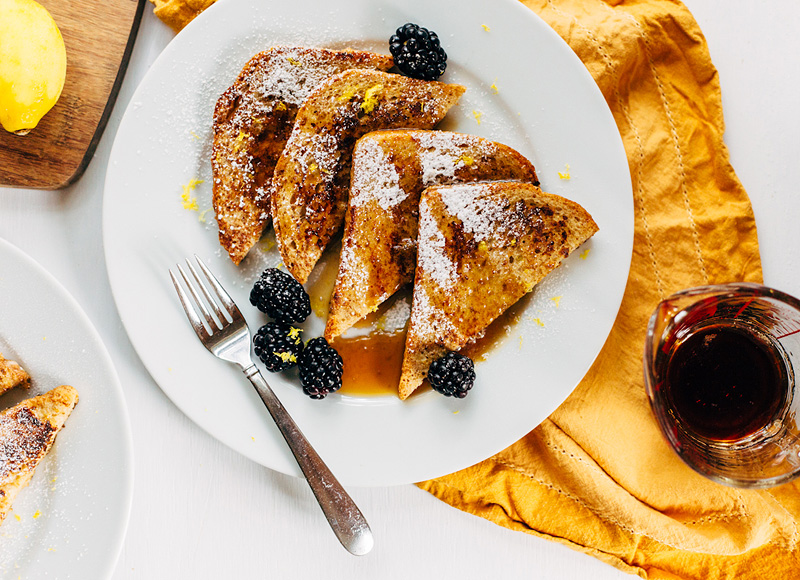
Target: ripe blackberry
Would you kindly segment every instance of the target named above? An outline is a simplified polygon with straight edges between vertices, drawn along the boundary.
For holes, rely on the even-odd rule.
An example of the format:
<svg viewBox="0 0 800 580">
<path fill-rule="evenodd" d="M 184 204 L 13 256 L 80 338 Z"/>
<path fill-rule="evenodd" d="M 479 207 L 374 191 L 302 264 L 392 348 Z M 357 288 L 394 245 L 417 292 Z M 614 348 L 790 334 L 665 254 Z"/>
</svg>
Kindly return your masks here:
<svg viewBox="0 0 800 580">
<path fill-rule="evenodd" d="M 475 373 L 473 361 L 467 357 L 455 352 L 450 352 L 435 360 L 430 366 L 427 377 L 433 389 L 442 394 L 459 398 L 464 398 L 473 386 L 475 378 Z"/>
<path fill-rule="evenodd" d="M 299 374 L 304 393 L 313 399 L 322 399 L 328 394 L 341 388 L 342 384 L 343 361 L 338 352 L 330 346 L 324 337 L 318 337 L 309 341 L 298 359 Z"/>
<path fill-rule="evenodd" d="M 275 268 L 268 268 L 262 273 L 260 278 L 255 283 L 250 294 L 250 302 L 260 310 L 278 322 L 289 323 L 298 323 L 303 321 L 311 314 L 310 298 L 301 284 L 290 275 Z"/>
<path fill-rule="evenodd" d="M 435 80 L 443 74 L 446 68 L 447 55 L 441 46 L 437 34 L 415 24 L 408 23 L 397 29 L 395 34 L 390 37 L 390 51 L 398 68 L 404 73 L 412 77 L 424 80 Z"/>
<path fill-rule="evenodd" d="M 255 353 L 270 372 L 279 372 L 290 368 L 297 364 L 298 358 L 303 350 L 303 342 L 299 335 L 302 330 L 283 323 L 275 322 L 269 322 L 258 330 L 253 339 Z"/>
</svg>

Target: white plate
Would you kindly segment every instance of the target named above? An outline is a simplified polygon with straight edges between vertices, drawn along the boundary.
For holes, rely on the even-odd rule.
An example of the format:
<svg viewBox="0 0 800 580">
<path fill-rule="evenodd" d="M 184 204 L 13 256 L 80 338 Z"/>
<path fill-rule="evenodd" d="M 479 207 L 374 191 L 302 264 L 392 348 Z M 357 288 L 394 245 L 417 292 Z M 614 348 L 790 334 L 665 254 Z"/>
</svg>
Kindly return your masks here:
<svg viewBox="0 0 800 580">
<path fill-rule="evenodd" d="M 0 529 L 0 577 L 12 579 L 103 579 L 111 576 L 121 549 L 130 513 L 133 484 L 132 442 L 129 422 L 120 384 L 110 358 L 94 327 L 75 301 L 57 281 L 29 257 L 0 238 L 0 353 L 22 364 L 32 377 L 30 390 L 15 389 L 0 397 L 0 407 L 6 408 L 27 397 L 40 394 L 62 384 L 70 384 L 79 391 L 79 401 L 49 453 L 39 465 L 29 486 L 20 492 Z"/>
<path fill-rule="evenodd" d="M 211 119 L 215 101 L 252 54 L 276 44 L 363 48 L 388 52 L 388 39 L 397 26 L 411 20 L 437 31 L 450 58 L 444 80 L 467 85 L 466 94 L 444 123 L 448 129 L 481 135 L 516 147 L 534 162 L 545 190 L 579 201 L 601 226 L 598 234 L 539 287 L 511 336 L 477 367 L 478 381 L 469 397 L 458 402 L 430 392 L 403 402 L 394 397 L 353 397 L 337 393 L 320 402 L 304 397 L 294 376 L 267 376 L 277 393 L 315 447 L 343 482 L 358 485 L 393 485 L 422 480 L 469 466 L 508 446 L 538 424 L 564 400 L 583 377 L 605 341 L 617 313 L 626 282 L 632 250 L 633 207 L 627 160 L 611 113 L 587 70 L 562 40 L 527 8 L 510 0 L 487 5 L 480 0 L 430 2 L 426 0 L 368 0 L 265 2 L 258 0 L 225 0 L 214 5 L 186 28 L 163 52 L 139 87 L 120 125 L 111 155 L 104 197 L 104 242 L 111 285 L 123 322 L 139 355 L 158 384 L 186 414 L 216 438 L 255 461 L 282 472 L 297 475 L 299 470 L 255 392 L 237 369 L 210 356 L 194 336 L 177 301 L 166 270 L 194 253 L 203 258 L 227 287 L 255 331 L 265 320 L 247 301 L 248 291 L 263 266 L 277 264 L 276 253 L 257 250 L 237 269 L 219 249 L 212 211 L 203 225 L 199 213 L 182 208 L 182 186 L 194 178 L 205 180 L 193 192 L 202 211 L 210 208 L 210 165 Z M 305 337 L 319 335 L 323 323 L 312 316 Z"/>
</svg>

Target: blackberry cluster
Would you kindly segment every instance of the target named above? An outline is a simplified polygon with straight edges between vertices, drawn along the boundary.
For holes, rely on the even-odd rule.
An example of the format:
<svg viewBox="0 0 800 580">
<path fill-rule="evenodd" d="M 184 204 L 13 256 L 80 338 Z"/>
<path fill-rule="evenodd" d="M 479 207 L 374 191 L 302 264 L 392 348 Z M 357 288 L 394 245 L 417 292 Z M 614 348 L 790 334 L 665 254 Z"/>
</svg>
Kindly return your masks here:
<svg viewBox="0 0 800 580">
<path fill-rule="evenodd" d="M 298 366 L 300 378 L 304 393 L 313 399 L 321 399 L 340 388 L 342 384 L 343 361 L 338 352 L 330 346 L 324 337 L 318 337 L 309 341 L 298 359 Z"/>
<path fill-rule="evenodd" d="M 412 77 L 429 81 L 438 79 L 445 72 L 447 56 L 440 44 L 437 34 L 415 24 L 408 23 L 397 29 L 395 34 L 390 37 L 390 51 L 398 68 L 404 73 Z"/>
<path fill-rule="evenodd" d="M 284 323 L 276 322 L 269 322 L 258 330 L 253 339 L 255 353 L 270 372 L 278 372 L 286 370 L 296 365 L 298 358 L 303 350 L 303 342 L 300 336 L 301 330 Z"/>
<path fill-rule="evenodd" d="M 472 387 L 476 376 L 473 361 L 467 357 L 455 352 L 448 352 L 447 354 L 435 360 L 430 366 L 427 377 L 434 390 L 446 396 L 453 396 L 459 398 L 464 398 Z"/>
<path fill-rule="evenodd" d="M 275 268 L 269 268 L 264 271 L 259 279 L 255 283 L 250 294 L 250 302 L 260 310 L 276 321 L 289 324 L 302 322 L 311 314 L 310 298 L 301 284 L 292 276 Z"/>
</svg>

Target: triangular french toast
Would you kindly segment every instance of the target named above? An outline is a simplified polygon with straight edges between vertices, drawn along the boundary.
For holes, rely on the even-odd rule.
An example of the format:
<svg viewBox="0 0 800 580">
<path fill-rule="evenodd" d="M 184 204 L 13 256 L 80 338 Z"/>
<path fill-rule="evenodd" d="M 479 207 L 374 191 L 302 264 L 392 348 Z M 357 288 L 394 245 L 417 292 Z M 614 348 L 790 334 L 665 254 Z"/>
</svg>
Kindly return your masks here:
<svg viewBox="0 0 800 580">
<path fill-rule="evenodd" d="M 298 109 L 307 96 L 326 78 L 348 69 L 363 68 L 387 70 L 393 66 L 392 57 L 363 51 L 337 51 L 325 49 L 285 47 L 279 46 L 257 54 L 244 67 L 235 82 L 218 99 L 214 110 L 212 159 L 213 182 L 213 202 L 221 245 L 227 250 L 232 261 L 238 264 L 258 241 L 269 220 L 269 198 L 271 181 L 275 165 L 290 134 Z"/>
<path fill-rule="evenodd" d="M 15 406 L 0 412 L 0 523 L 4 519 L 19 491 L 28 484 L 37 466 L 50 449 L 55 439 L 78 400 L 78 393 L 72 386 L 57 387 L 42 395 L 25 400 Z"/>
<path fill-rule="evenodd" d="M 28 386 L 30 381 L 28 373 L 17 363 L 6 359 L 0 354 L 0 395 L 9 390 L 19 386 Z"/>
<path fill-rule="evenodd" d="M 372 132 L 362 137 L 355 146 L 351 174 L 351 185 L 343 235 L 339 271 L 331 299 L 324 337 L 330 341 L 372 311 L 404 285 L 413 282 L 416 263 L 416 243 L 420 194 L 428 186 L 496 180 L 514 180 L 539 184 L 534 167 L 523 155 L 508 146 L 475 136 L 443 131 L 393 130 Z"/>
<path fill-rule="evenodd" d="M 456 351 L 480 337 L 491 322 L 528 292 L 598 229 L 592 218 L 579 204 L 558 196 L 542 192 L 536 185 L 508 182 L 498 182 L 427 188 L 421 196 L 417 264 L 415 275 L 412 306 L 399 388 L 399 397 L 404 400 L 422 383 L 432 362 L 449 350 Z"/>
<path fill-rule="evenodd" d="M 287 268 L 301 283 L 305 281 L 330 240 L 342 228 L 349 193 L 351 156 L 356 140 L 370 131 L 392 128 L 433 128 L 464 93 L 464 86 L 418 80 L 399 75 L 367 70 L 350 70 L 328 79 L 307 98 L 298 112 L 292 133 L 276 166 L 272 199 L 272 218 L 282 259 Z"/>
</svg>

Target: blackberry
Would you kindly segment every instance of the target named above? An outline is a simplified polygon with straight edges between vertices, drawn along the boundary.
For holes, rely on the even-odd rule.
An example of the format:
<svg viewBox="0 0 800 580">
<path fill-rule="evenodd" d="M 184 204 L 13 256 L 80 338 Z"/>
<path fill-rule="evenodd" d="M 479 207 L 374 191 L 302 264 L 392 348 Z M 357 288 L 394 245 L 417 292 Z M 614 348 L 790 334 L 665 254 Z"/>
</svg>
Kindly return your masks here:
<svg viewBox="0 0 800 580">
<path fill-rule="evenodd" d="M 303 349 L 303 342 L 300 336 L 301 330 L 284 323 L 274 322 L 269 322 L 258 330 L 253 339 L 255 353 L 270 372 L 278 372 L 294 367 Z"/>
<path fill-rule="evenodd" d="M 435 80 L 443 74 L 446 68 L 447 55 L 441 46 L 437 34 L 415 24 L 408 23 L 397 29 L 395 34 L 390 37 L 390 51 L 398 68 L 404 73 L 412 77 L 424 80 Z"/>
<path fill-rule="evenodd" d="M 330 346 L 324 337 L 318 337 L 309 341 L 298 359 L 299 374 L 304 393 L 313 399 L 321 399 L 330 393 L 340 389 L 342 384 L 343 361 L 338 352 Z"/>
<path fill-rule="evenodd" d="M 464 398 L 473 386 L 475 378 L 474 362 L 469 358 L 456 352 L 449 352 L 443 356 L 435 360 L 430 366 L 427 377 L 433 389 L 442 394 L 459 398 Z"/>
<path fill-rule="evenodd" d="M 250 302 L 260 310 L 278 322 L 287 323 L 298 323 L 303 321 L 311 314 L 310 298 L 301 284 L 290 275 L 275 268 L 268 268 L 262 273 L 260 278 L 255 283 L 250 294 Z"/>
</svg>

